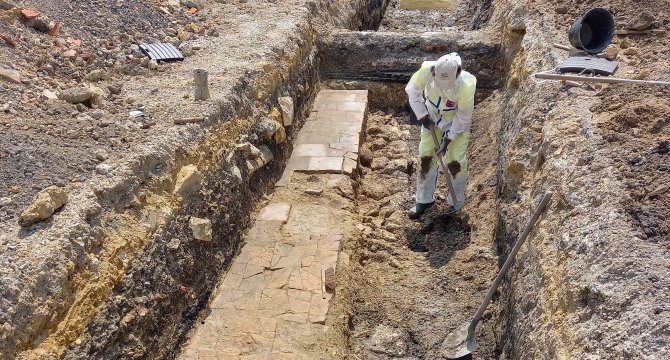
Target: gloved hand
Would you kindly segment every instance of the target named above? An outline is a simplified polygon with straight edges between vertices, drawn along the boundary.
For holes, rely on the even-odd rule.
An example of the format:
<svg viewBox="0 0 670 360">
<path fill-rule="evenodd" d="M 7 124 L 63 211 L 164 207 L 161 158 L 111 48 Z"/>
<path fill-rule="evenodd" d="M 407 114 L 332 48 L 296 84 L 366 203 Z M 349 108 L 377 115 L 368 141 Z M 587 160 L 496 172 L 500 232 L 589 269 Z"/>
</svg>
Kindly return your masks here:
<svg viewBox="0 0 670 360">
<path fill-rule="evenodd" d="M 439 148 L 437 154 L 440 156 L 444 156 L 444 154 L 446 153 L 449 143 L 450 145 L 451 140 L 447 137 L 447 133 L 445 133 Z"/>
<path fill-rule="evenodd" d="M 447 165 L 447 167 L 449 171 L 454 177 L 459 173 L 461 172 L 461 166 L 459 162 L 454 160 Z"/>
<path fill-rule="evenodd" d="M 420 119 L 419 120 L 419 121 L 423 127 L 427 128 L 425 129 L 430 129 L 431 124 L 433 123 L 430 119 L 428 115 L 426 115 Z"/>
</svg>

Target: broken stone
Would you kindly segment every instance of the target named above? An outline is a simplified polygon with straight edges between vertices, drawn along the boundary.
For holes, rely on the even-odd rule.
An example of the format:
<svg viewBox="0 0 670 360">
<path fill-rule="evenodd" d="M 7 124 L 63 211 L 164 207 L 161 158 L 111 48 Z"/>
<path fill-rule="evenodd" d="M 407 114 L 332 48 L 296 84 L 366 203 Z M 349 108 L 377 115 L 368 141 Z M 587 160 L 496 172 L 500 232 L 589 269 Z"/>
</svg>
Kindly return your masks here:
<svg viewBox="0 0 670 360">
<path fill-rule="evenodd" d="M 121 93 L 122 89 L 122 84 L 120 83 L 115 83 L 113 84 L 109 84 L 107 87 L 111 94 L 117 95 Z"/>
<path fill-rule="evenodd" d="M 620 50 L 616 47 L 609 47 L 604 53 L 604 58 L 608 60 L 613 61 L 617 58 Z"/>
<path fill-rule="evenodd" d="M 21 82 L 21 76 L 19 72 L 19 71 L 11 69 L 1 68 L 0 69 L 0 78 L 5 80 L 16 84 L 20 84 Z"/>
<path fill-rule="evenodd" d="M 72 49 L 71 49 L 64 52 L 63 55 L 66 58 L 71 59 L 75 58 L 77 54 L 76 50 Z"/>
<path fill-rule="evenodd" d="M 286 142 L 286 134 L 284 126 L 280 123 L 275 121 L 275 125 L 276 131 L 273 137 L 274 140 L 276 144 L 282 144 Z"/>
<path fill-rule="evenodd" d="M 294 118 L 294 103 L 292 97 L 281 97 L 278 99 L 282 114 L 282 121 L 284 126 L 291 126 Z"/>
<path fill-rule="evenodd" d="M 640 31 L 651 29 L 655 20 L 653 15 L 648 12 L 642 12 L 637 19 L 629 24 L 626 28 L 631 30 Z"/>
<path fill-rule="evenodd" d="M 365 147 L 361 147 L 360 151 L 359 152 L 361 165 L 365 167 L 370 167 L 372 164 L 373 160 L 373 156 L 372 152 L 369 148 Z"/>
<path fill-rule="evenodd" d="M 105 80 L 107 79 L 107 75 L 104 71 L 100 69 L 97 69 L 92 71 L 86 76 L 86 80 L 91 81 L 96 81 Z"/>
<path fill-rule="evenodd" d="M 335 270 L 332 266 L 324 270 L 324 280 L 326 291 L 330 293 L 334 293 L 335 289 L 336 281 L 335 274 Z"/>
<path fill-rule="evenodd" d="M 622 52 L 626 55 L 634 55 L 638 54 L 638 49 L 635 47 L 628 47 Z"/>
<path fill-rule="evenodd" d="M 323 191 L 323 189 L 319 189 L 321 188 L 317 189 L 309 189 L 305 190 L 305 193 L 309 195 L 318 196 L 322 195 Z"/>
<path fill-rule="evenodd" d="M 95 151 L 94 151 L 93 155 L 97 161 L 104 161 L 108 159 L 108 153 L 103 149 L 99 149 Z"/>
<path fill-rule="evenodd" d="M 191 217 L 189 222 L 189 226 L 192 231 L 194 238 L 201 241 L 212 241 L 212 231 L 211 220 L 194 217 Z"/>
<path fill-rule="evenodd" d="M 15 6 L 12 2 L 4 0 L 0 0 L 0 9 L 3 10 L 10 10 L 14 8 Z"/>
<path fill-rule="evenodd" d="M 243 179 L 242 177 L 241 170 L 235 165 L 234 164 L 231 168 L 231 172 L 235 178 L 236 178 L 238 183 L 241 183 Z"/>
<path fill-rule="evenodd" d="M 656 197 L 663 194 L 669 190 L 670 190 L 670 185 L 663 185 L 657 188 L 653 191 L 648 194 L 648 197 L 651 198 Z"/>
<path fill-rule="evenodd" d="M 271 161 L 275 157 L 267 146 L 261 146 L 260 149 L 250 144 L 249 160 L 247 158 L 247 169 L 250 176 L 256 171 Z"/>
<path fill-rule="evenodd" d="M 642 70 L 637 74 L 634 77 L 634 79 L 638 80 L 642 80 L 647 78 L 651 75 L 651 71 L 649 69 L 645 69 L 643 70 Z"/>
<path fill-rule="evenodd" d="M 58 96 L 60 99 L 72 104 L 76 104 L 83 103 L 91 99 L 93 95 L 89 88 L 80 87 L 78 88 L 72 88 L 61 91 Z"/>
<path fill-rule="evenodd" d="M 180 240 L 177 238 L 173 238 L 168 242 L 167 246 L 169 249 L 174 250 L 178 249 L 180 246 Z"/>
<path fill-rule="evenodd" d="M 173 193 L 183 194 L 191 193 L 199 190 L 201 185 L 202 176 L 198 169 L 196 165 L 188 165 L 183 167 L 182 167 L 178 174 Z"/>
<path fill-rule="evenodd" d="M 32 28 L 39 32 L 46 33 L 50 32 L 51 28 L 51 25 L 48 20 L 40 17 L 38 18 L 32 19 L 27 22 L 26 25 L 27 26 Z"/>
<path fill-rule="evenodd" d="M 65 190 L 56 186 L 51 186 L 39 192 L 33 201 L 23 213 L 19 216 L 19 225 L 24 227 L 29 226 L 37 222 L 48 219 L 53 213 L 67 203 L 68 199 L 68 195 Z"/>
<path fill-rule="evenodd" d="M 619 47 L 622 49 L 626 49 L 626 48 L 635 46 L 635 43 L 631 40 L 629 38 L 625 38 L 620 44 Z"/>
<path fill-rule="evenodd" d="M 13 201 L 12 200 L 10 197 L 4 197 L 0 198 L 0 207 L 3 207 L 11 205 Z"/>
<path fill-rule="evenodd" d="M 112 168 L 109 164 L 101 163 L 102 164 L 98 164 L 95 168 L 96 172 L 101 175 L 108 175 Z"/>
<path fill-rule="evenodd" d="M 42 99 L 47 101 L 51 100 L 55 100 L 59 98 L 58 97 L 57 94 L 47 89 L 46 89 L 42 91 L 41 97 Z"/>
<path fill-rule="evenodd" d="M 202 8 L 202 5 L 198 2 L 191 0 L 180 0 L 180 3 L 181 5 L 190 9 L 194 8 L 199 10 L 200 9 Z"/>
<path fill-rule="evenodd" d="M 98 110 L 91 111 L 89 114 L 92 118 L 97 120 L 101 119 L 104 115 L 105 114 L 103 110 L 97 109 Z"/>
<path fill-rule="evenodd" d="M 25 9 L 21 10 L 21 15 L 26 19 L 33 19 L 37 18 L 40 14 L 40 13 L 34 10 L 30 9 Z"/>
<path fill-rule="evenodd" d="M 406 343 L 407 334 L 400 329 L 392 328 L 383 324 L 381 324 L 376 327 L 374 332 L 368 342 L 368 346 L 369 350 L 375 353 L 382 354 L 394 357 L 404 357 L 407 351 L 407 341 Z"/>
</svg>

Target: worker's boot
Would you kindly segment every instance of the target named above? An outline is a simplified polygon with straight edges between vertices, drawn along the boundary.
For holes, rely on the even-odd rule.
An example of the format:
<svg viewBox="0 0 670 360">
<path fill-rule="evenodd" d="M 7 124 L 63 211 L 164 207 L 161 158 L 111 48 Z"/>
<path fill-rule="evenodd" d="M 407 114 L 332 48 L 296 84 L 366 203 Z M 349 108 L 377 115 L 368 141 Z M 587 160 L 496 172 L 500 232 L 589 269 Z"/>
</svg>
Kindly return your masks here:
<svg viewBox="0 0 670 360">
<path fill-rule="evenodd" d="M 434 205 L 434 201 L 430 203 L 416 203 L 416 205 L 409 211 L 408 216 L 411 219 L 417 219 L 421 217 L 425 212 L 427 209 Z"/>
</svg>

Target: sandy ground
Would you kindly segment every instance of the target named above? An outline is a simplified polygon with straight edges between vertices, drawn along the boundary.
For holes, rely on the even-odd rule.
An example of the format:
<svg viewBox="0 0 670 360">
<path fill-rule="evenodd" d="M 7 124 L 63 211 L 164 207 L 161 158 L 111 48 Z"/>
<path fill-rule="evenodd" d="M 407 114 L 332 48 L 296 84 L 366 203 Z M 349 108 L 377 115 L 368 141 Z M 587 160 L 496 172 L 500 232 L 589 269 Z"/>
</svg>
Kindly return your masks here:
<svg viewBox="0 0 670 360">
<path fill-rule="evenodd" d="M 374 155 L 370 168 L 364 168 L 358 191 L 358 206 L 360 238 L 346 245 L 345 250 L 352 254 L 351 281 L 343 286 L 343 291 L 351 294 L 351 317 L 348 331 L 350 351 L 348 359 L 434 359 L 445 336 L 473 315 L 496 274 L 497 259 L 493 245 L 493 224 L 489 221 L 495 210 L 494 143 L 490 140 L 495 136 L 497 97 L 493 96 L 479 104 L 473 129 L 473 150 L 482 156 L 473 157 L 470 166 L 471 181 L 469 186 L 470 201 L 461 214 L 451 216 L 443 215 L 446 208 L 444 183 L 440 184 L 438 205 L 419 221 L 408 220 L 405 212 L 412 206 L 414 189 L 419 126 L 409 123 L 409 113 L 373 110 L 368 119 L 367 135 L 364 145 Z M 493 328 L 495 310 L 486 313 L 477 333 L 481 346 L 476 355 L 482 358 L 494 358 L 496 353 Z"/>
</svg>

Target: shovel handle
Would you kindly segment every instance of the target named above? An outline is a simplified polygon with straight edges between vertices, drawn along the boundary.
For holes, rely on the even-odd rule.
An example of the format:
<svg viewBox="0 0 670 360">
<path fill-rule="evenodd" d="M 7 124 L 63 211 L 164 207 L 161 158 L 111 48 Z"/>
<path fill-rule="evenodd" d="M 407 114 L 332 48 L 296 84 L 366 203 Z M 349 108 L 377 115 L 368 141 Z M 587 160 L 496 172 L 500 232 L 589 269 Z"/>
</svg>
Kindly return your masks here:
<svg viewBox="0 0 670 360">
<path fill-rule="evenodd" d="M 542 198 L 531 218 L 527 224 L 523 232 L 512 249 L 494 282 L 491 286 L 485 298 L 473 318 L 468 328 L 468 338 L 474 337 L 474 332 L 476 327 L 501 281 L 512 264 L 516 255 L 519 251 L 533 227 L 535 223 L 551 199 L 552 193 L 548 191 Z"/>
<path fill-rule="evenodd" d="M 449 192 L 452 198 L 453 204 L 456 204 L 458 200 L 453 186 L 452 181 L 451 174 L 446 166 L 442 157 L 438 153 L 440 144 L 439 144 L 436 133 L 434 124 L 431 124 L 430 132 L 434 143 L 434 147 L 441 169 L 445 174 L 445 176 Z"/>
</svg>

